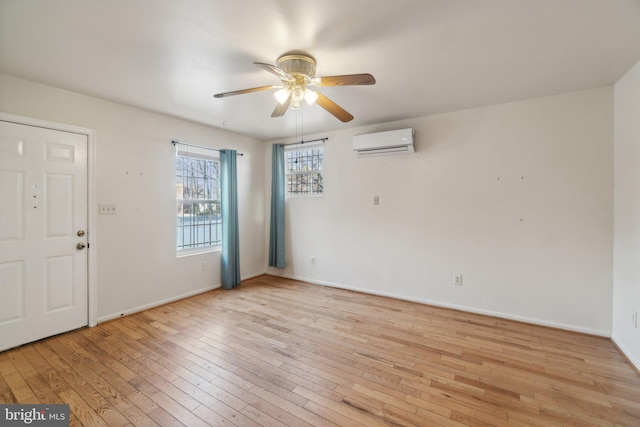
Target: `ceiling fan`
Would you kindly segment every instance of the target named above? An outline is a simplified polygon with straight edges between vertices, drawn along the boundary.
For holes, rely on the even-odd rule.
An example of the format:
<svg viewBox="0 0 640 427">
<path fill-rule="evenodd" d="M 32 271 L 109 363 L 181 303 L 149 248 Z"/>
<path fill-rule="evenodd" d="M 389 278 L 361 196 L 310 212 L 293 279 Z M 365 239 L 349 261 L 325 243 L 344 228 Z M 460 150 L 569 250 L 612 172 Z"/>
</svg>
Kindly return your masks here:
<svg viewBox="0 0 640 427">
<path fill-rule="evenodd" d="M 271 85 L 215 94 L 214 98 L 218 98 L 273 89 L 279 89 L 273 94 L 278 102 L 270 117 L 282 117 L 288 109 L 300 109 L 303 99 L 310 105 L 316 102 L 324 109 L 343 122 L 347 122 L 353 119 L 352 115 L 322 93 L 309 89 L 311 87 L 361 85 L 371 85 L 376 83 L 375 78 L 368 73 L 319 77 L 315 77 L 316 65 L 315 59 L 306 53 L 290 52 L 279 57 L 274 65 L 256 62 L 254 64 L 275 75 L 282 81 L 282 85 Z"/>
</svg>

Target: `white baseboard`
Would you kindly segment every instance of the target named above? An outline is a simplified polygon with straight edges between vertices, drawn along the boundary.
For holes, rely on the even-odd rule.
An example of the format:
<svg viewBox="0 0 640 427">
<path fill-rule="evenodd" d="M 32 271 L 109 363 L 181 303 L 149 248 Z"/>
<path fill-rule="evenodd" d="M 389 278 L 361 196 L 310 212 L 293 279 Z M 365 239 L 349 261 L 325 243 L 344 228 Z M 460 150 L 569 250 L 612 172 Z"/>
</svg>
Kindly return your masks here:
<svg viewBox="0 0 640 427">
<path fill-rule="evenodd" d="M 123 316 L 132 314 L 170 303 L 216 289 L 221 287 L 220 283 L 212 286 L 201 288 L 197 290 L 174 296 L 166 299 L 153 302 L 111 314 L 99 317 L 97 322 L 100 323 L 115 319 Z M 253 273 L 241 278 L 241 280 L 247 280 L 265 274 L 263 271 L 258 273 Z"/>
<path fill-rule="evenodd" d="M 610 338 L 611 334 L 609 331 L 579 327 L 571 325 L 522 316 L 464 306 L 426 299 L 409 297 L 402 295 L 386 292 L 376 291 L 368 289 L 355 287 L 346 286 L 330 282 L 320 281 L 303 277 L 279 274 L 274 274 L 270 269 L 267 274 L 276 275 L 282 277 L 306 282 L 319 285 L 337 288 L 359 292 L 367 294 L 382 296 L 406 301 L 419 303 L 428 305 L 495 317 L 548 327 Z"/>
<path fill-rule="evenodd" d="M 242 277 L 241 279 L 242 281 L 251 279 L 262 275 L 266 274 L 265 271 L 261 271 L 259 272 L 250 274 Z"/>
<path fill-rule="evenodd" d="M 637 358 L 633 356 L 631 352 L 623 345 L 622 345 L 620 341 L 618 340 L 613 336 L 612 335 L 611 340 L 618 349 L 622 352 L 624 356 L 634 367 L 639 374 L 640 372 L 640 359 Z"/>
<path fill-rule="evenodd" d="M 104 322 L 118 318 L 127 315 L 133 314 L 159 306 L 173 302 L 196 295 L 220 288 L 220 284 L 203 288 L 182 294 L 162 300 L 156 301 L 111 314 L 99 317 L 98 320 L 98 324 Z"/>
</svg>

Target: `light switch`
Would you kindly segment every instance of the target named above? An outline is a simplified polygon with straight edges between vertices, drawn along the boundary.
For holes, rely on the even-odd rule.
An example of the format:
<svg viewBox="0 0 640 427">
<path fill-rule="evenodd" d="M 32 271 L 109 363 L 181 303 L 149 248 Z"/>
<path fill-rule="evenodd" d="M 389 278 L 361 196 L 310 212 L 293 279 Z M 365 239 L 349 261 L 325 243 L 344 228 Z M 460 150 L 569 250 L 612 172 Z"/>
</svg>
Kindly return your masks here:
<svg viewBox="0 0 640 427">
<path fill-rule="evenodd" d="M 116 215 L 117 213 L 117 204 L 99 204 L 98 208 L 98 213 L 101 215 Z"/>
</svg>

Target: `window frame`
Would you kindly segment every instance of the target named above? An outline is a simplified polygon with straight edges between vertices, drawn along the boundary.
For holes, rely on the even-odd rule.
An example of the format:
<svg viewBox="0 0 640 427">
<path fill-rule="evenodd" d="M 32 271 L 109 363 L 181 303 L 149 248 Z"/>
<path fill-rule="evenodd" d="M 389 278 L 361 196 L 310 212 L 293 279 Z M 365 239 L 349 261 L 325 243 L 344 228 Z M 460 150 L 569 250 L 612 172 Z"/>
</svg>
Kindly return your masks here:
<svg viewBox="0 0 640 427">
<path fill-rule="evenodd" d="M 176 191 L 175 208 L 176 219 L 174 231 L 175 233 L 175 249 L 177 258 L 188 256 L 221 251 L 221 230 L 218 235 L 219 239 L 214 241 L 215 244 L 206 245 L 194 247 L 179 247 L 179 233 L 180 227 L 178 224 L 179 217 L 178 212 L 180 205 L 184 205 L 185 200 L 195 203 L 199 200 L 207 203 L 216 202 L 216 200 L 221 207 L 220 165 L 220 156 L 219 151 L 211 149 L 211 150 L 195 147 L 187 146 L 185 147 L 177 146 L 174 158 L 174 182 Z M 188 199 L 180 198 L 178 191 L 179 180 L 177 164 L 178 162 L 178 157 L 188 157 L 208 161 L 212 161 L 218 164 L 217 169 L 218 173 L 217 178 L 217 199 Z M 219 208 L 220 216 L 218 220 L 213 223 L 214 227 L 222 227 L 221 208 Z M 207 225 L 211 225 L 212 223 L 208 223 Z M 182 226 L 183 231 L 185 226 Z"/>
<path fill-rule="evenodd" d="M 326 191 L 324 183 L 325 158 L 324 141 L 318 141 L 320 142 L 315 142 L 300 144 L 293 144 L 285 146 L 284 151 L 284 158 L 285 166 L 284 170 L 285 196 L 287 198 L 308 198 L 323 197 Z M 320 166 L 318 169 L 314 169 L 307 171 L 298 171 L 291 173 L 289 167 L 288 154 L 294 152 L 308 151 L 320 149 Z M 321 184 L 322 192 L 290 193 L 289 176 L 294 175 L 305 175 L 309 176 L 318 173 L 320 174 L 322 183 Z"/>
</svg>

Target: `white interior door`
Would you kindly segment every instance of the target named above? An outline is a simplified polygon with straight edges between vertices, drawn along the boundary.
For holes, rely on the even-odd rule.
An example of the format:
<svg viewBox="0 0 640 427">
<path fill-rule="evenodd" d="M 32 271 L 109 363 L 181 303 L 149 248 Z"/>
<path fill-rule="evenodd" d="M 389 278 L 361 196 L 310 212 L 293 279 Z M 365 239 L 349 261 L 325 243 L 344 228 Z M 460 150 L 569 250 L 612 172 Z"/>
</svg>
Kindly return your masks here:
<svg viewBox="0 0 640 427">
<path fill-rule="evenodd" d="M 29 342 L 87 325 L 88 321 L 88 270 L 87 245 L 87 217 L 87 157 L 88 143 L 86 135 L 0 121 L 0 351 Z"/>
</svg>

